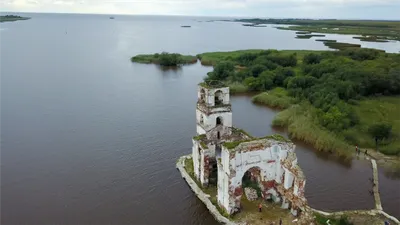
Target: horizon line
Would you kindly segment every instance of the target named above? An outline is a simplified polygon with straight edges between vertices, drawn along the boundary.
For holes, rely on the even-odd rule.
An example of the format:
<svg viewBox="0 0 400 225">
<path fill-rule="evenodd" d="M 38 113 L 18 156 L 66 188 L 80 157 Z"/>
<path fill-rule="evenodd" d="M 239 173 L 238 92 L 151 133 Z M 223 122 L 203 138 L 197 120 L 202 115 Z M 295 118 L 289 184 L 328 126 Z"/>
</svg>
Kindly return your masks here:
<svg viewBox="0 0 400 225">
<path fill-rule="evenodd" d="M 70 14 L 75 15 L 73 14 L 84 15 L 111 15 L 118 16 L 116 15 L 125 16 L 162 16 L 185 17 L 210 17 L 233 18 L 245 18 L 258 19 L 256 18 L 263 19 L 299 19 L 322 20 L 345 20 L 366 21 L 387 21 L 400 22 L 400 19 L 372 19 L 360 18 L 356 19 L 344 18 L 329 18 L 295 17 L 275 17 L 253 16 L 240 16 L 228 15 L 224 16 L 220 15 L 198 15 L 176 14 L 131 14 L 115 13 L 117 14 L 109 13 L 93 13 L 71 12 L 40 12 L 18 11 L 4 11 L 0 10 L 0 14 L 7 13 L 25 13 L 30 14 L 28 13 L 35 14 Z"/>
</svg>

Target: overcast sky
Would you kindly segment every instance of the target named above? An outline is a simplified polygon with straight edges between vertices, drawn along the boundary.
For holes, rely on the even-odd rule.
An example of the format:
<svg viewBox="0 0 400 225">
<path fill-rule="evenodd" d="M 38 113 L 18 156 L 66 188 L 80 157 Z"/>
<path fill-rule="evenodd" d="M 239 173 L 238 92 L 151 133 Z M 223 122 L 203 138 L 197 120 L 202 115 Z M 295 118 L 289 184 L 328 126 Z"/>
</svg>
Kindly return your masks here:
<svg viewBox="0 0 400 225">
<path fill-rule="evenodd" d="M 125 14 L 152 15 L 188 15 L 211 16 L 271 17 L 280 18 L 284 17 L 309 18 L 337 18 L 360 19 L 395 19 L 400 20 L 400 0 L 0 0 L 0 11 L 11 12 L 48 12 L 71 13 Z"/>
</svg>

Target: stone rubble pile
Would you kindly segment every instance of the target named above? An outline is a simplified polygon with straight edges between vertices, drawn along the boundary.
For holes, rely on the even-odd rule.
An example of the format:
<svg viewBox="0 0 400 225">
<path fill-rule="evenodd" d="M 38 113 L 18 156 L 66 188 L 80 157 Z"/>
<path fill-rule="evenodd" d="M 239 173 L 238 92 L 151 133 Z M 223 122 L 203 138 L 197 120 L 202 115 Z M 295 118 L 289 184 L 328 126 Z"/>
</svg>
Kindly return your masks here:
<svg viewBox="0 0 400 225">
<path fill-rule="evenodd" d="M 244 189 L 246 197 L 249 201 L 254 201 L 258 199 L 257 191 L 255 189 L 248 187 L 247 187 Z"/>
</svg>

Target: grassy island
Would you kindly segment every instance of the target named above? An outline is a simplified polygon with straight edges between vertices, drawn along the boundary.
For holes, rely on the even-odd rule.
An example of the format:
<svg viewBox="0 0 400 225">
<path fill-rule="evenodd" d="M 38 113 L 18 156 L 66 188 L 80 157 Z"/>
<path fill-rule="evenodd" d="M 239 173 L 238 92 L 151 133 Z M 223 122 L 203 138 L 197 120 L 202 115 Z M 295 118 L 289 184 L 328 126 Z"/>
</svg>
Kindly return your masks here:
<svg viewBox="0 0 400 225">
<path fill-rule="evenodd" d="M 324 19 L 317 20 L 307 19 L 263 19 L 256 18 L 252 19 L 239 19 L 234 21 L 238 22 L 242 22 L 256 24 L 277 24 L 292 25 L 294 26 L 282 27 L 278 27 L 278 29 L 289 30 L 293 30 L 306 33 L 302 34 L 308 34 L 305 32 L 329 33 L 342 34 L 350 34 L 368 36 L 375 36 L 377 41 L 390 40 L 400 40 L 400 21 L 385 21 L 363 20 L 346 20 Z M 369 39 L 369 41 L 373 41 L 373 39 Z"/>
<path fill-rule="evenodd" d="M 374 149 L 378 146 L 379 151 L 388 155 L 400 155 L 400 121 L 398 117 L 400 113 L 400 54 L 389 54 L 379 50 L 359 48 L 344 48 L 340 51 L 272 50 L 247 50 L 228 52 L 218 52 L 198 54 L 202 64 L 214 66 L 214 71 L 209 73 L 205 80 L 219 80 L 231 87 L 232 92 L 242 92 L 259 93 L 252 98 L 254 102 L 276 108 L 283 109 L 276 117 L 273 124 L 287 129 L 292 138 L 302 140 L 313 145 L 318 150 L 331 152 L 344 157 L 354 154 L 355 144 L 362 148 Z M 325 43 L 337 43 L 328 41 Z"/>
<path fill-rule="evenodd" d="M 359 37 L 353 37 L 354 39 L 358 39 L 362 41 L 371 42 L 388 42 L 390 41 L 383 39 L 378 38 L 380 37 L 374 36 L 363 36 Z"/>
<path fill-rule="evenodd" d="M 310 39 L 312 37 L 325 37 L 325 35 L 313 34 L 298 34 L 296 37 L 296 38 L 301 39 Z"/>
<path fill-rule="evenodd" d="M 31 18 L 27 17 L 23 17 L 15 15 L 7 15 L 3 16 L 0 16 L 0 22 L 10 22 L 20 20 L 27 20 Z"/>
<path fill-rule="evenodd" d="M 149 63 L 157 64 L 163 66 L 178 66 L 188 64 L 192 64 L 197 62 L 197 57 L 195 56 L 176 54 L 178 53 L 171 53 L 163 52 L 159 54 L 160 53 L 144 55 L 146 54 L 138 55 L 137 55 L 131 58 L 131 62 L 151 64 Z"/>
</svg>

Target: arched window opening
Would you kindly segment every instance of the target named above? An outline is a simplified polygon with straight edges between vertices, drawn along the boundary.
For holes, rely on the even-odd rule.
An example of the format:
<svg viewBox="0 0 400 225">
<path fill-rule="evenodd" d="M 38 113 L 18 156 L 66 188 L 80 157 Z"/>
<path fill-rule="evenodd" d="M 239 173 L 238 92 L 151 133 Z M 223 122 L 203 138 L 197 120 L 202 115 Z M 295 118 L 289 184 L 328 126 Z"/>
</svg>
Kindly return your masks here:
<svg viewBox="0 0 400 225">
<path fill-rule="evenodd" d="M 200 91 L 200 102 L 204 102 L 205 100 L 205 91 L 206 90 L 202 89 Z"/>
<path fill-rule="evenodd" d="M 217 135 L 217 139 L 220 139 L 220 132 L 218 130 Z"/>
<path fill-rule="evenodd" d="M 216 120 L 216 125 L 218 126 L 219 125 L 223 125 L 222 117 L 217 117 Z"/>
<path fill-rule="evenodd" d="M 223 103 L 223 94 L 221 90 L 219 90 L 215 92 L 214 97 L 214 102 L 216 106 L 218 105 L 222 105 Z"/>
</svg>

